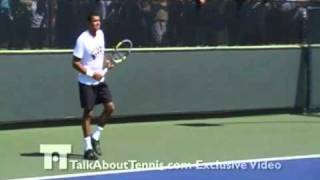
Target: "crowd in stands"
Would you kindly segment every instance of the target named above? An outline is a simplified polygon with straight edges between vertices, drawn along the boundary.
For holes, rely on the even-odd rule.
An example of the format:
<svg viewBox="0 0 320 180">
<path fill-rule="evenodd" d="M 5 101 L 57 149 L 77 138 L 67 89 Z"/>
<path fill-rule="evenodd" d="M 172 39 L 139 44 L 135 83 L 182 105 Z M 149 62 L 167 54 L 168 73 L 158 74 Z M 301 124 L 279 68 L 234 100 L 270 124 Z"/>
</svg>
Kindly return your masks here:
<svg viewBox="0 0 320 180">
<path fill-rule="evenodd" d="M 203 4 L 198 4 L 196 0 L 0 0 L 0 49 L 16 49 L 65 48 L 73 48 L 76 37 L 86 28 L 86 15 L 93 10 L 99 12 L 102 21 L 102 25 L 108 48 L 118 41 L 125 38 L 131 39 L 137 47 L 185 46 L 245 45 L 300 43 L 302 31 L 303 10 L 308 6 L 320 6 L 320 4 L 313 0 L 290 1 L 286 0 L 205 0 Z"/>
</svg>

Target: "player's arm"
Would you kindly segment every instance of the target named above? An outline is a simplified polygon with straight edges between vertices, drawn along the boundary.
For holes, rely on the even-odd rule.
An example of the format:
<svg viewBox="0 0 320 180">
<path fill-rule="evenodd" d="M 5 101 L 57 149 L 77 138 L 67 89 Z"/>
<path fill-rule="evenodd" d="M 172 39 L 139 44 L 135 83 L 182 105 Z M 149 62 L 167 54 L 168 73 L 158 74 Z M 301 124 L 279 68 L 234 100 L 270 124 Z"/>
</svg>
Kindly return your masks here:
<svg viewBox="0 0 320 180">
<path fill-rule="evenodd" d="M 82 65 L 80 61 L 81 61 L 81 59 L 77 57 L 73 56 L 72 67 L 79 72 L 83 74 L 88 74 L 85 72 L 87 72 L 86 68 Z"/>
<path fill-rule="evenodd" d="M 104 77 L 101 74 L 91 71 L 90 70 L 85 68 L 81 63 L 81 59 L 77 57 L 73 56 L 73 58 L 72 65 L 74 69 L 81 73 L 91 77 L 98 81 L 99 81 Z"/>
</svg>

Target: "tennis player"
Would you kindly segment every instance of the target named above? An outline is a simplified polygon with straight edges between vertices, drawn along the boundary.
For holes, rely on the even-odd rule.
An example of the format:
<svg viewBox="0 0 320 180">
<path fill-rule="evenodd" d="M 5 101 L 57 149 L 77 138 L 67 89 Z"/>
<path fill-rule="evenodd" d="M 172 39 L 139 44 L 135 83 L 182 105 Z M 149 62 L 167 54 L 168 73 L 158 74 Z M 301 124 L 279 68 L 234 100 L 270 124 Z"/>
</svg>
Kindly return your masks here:
<svg viewBox="0 0 320 180">
<path fill-rule="evenodd" d="M 113 66 L 111 62 L 107 60 L 106 67 L 104 67 L 104 53 L 105 45 L 103 32 L 100 28 L 101 24 L 99 14 L 94 12 L 93 12 L 88 15 L 88 30 L 84 31 L 77 39 L 73 54 L 73 68 L 79 72 L 78 79 L 79 90 L 81 107 L 83 108 L 82 125 L 85 149 L 84 154 L 84 159 L 93 160 L 97 160 L 98 156 L 102 155 L 100 144 L 100 135 L 103 130 L 107 120 L 115 109 L 111 93 L 108 86 L 105 82 L 104 73 L 104 68 L 112 68 Z M 93 109 L 97 104 L 102 104 L 104 108 L 99 118 L 95 131 L 91 134 L 91 124 L 93 117 Z"/>
</svg>

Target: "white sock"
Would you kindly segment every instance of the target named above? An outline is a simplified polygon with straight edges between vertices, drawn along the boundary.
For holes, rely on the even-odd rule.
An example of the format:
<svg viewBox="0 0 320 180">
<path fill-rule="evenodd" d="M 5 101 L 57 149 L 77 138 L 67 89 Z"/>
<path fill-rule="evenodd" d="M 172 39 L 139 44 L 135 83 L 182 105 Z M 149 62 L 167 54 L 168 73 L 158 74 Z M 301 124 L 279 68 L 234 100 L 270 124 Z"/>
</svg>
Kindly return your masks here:
<svg viewBox="0 0 320 180">
<path fill-rule="evenodd" d="M 103 127 L 97 126 L 95 131 L 92 135 L 92 138 L 96 140 L 97 142 L 99 140 L 101 133 L 101 132 L 103 129 Z"/>
<path fill-rule="evenodd" d="M 91 138 L 90 136 L 84 138 L 85 149 L 86 151 L 90 149 L 92 149 Z"/>
</svg>

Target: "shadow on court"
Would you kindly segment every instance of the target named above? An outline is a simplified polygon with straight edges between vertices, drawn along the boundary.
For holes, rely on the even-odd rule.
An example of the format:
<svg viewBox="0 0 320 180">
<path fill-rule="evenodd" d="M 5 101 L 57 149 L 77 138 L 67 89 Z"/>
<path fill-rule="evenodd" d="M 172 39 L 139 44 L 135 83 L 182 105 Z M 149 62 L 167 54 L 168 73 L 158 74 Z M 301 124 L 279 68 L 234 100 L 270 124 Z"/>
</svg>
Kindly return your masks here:
<svg viewBox="0 0 320 180">
<path fill-rule="evenodd" d="M 213 127 L 218 126 L 223 126 L 223 124 L 211 123 L 185 123 L 181 124 L 177 124 L 175 125 L 180 126 L 195 127 L 206 127 L 215 126 Z"/>
<path fill-rule="evenodd" d="M 33 152 L 29 153 L 20 153 L 20 156 L 27 157 L 42 157 L 45 155 L 42 153 L 36 152 Z M 68 154 L 68 159 L 77 159 L 75 160 L 83 159 L 83 155 L 79 154 Z"/>
<path fill-rule="evenodd" d="M 309 113 L 311 114 L 294 114 L 297 115 L 308 117 L 320 118 L 320 114 L 315 114 Z"/>
<path fill-rule="evenodd" d="M 218 118 L 244 117 L 265 115 L 288 114 L 286 113 L 299 114 L 300 116 L 300 109 L 284 108 L 279 108 L 277 109 L 264 109 L 232 111 L 217 111 L 211 112 L 211 111 L 183 113 L 161 114 L 154 114 L 122 116 L 115 116 L 110 119 L 109 124 L 137 123 L 142 122 L 156 122 L 167 121 L 188 120 L 192 120 L 212 118 Z M 81 118 L 66 118 L 62 119 L 58 119 L 26 120 L 22 122 L 12 122 L 0 123 L 0 130 L 13 130 L 18 129 L 39 128 L 62 127 L 79 125 L 81 122 Z M 98 118 L 95 118 L 93 123 L 95 124 Z M 197 127 L 205 127 L 205 125 L 201 126 L 194 125 Z"/>
<path fill-rule="evenodd" d="M 232 125 L 241 125 L 258 124 L 320 124 L 320 121 L 314 120 L 310 120 L 306 121 L 307 120 L 303 121 L 264 121 L 246 122 L 233 122 L 215 123 L 186 123 L 174 124 L 177 126 L 194 127 L 218 127 Z M 320 118 L 320 115 L 316 116 Z"/>
</svg>

